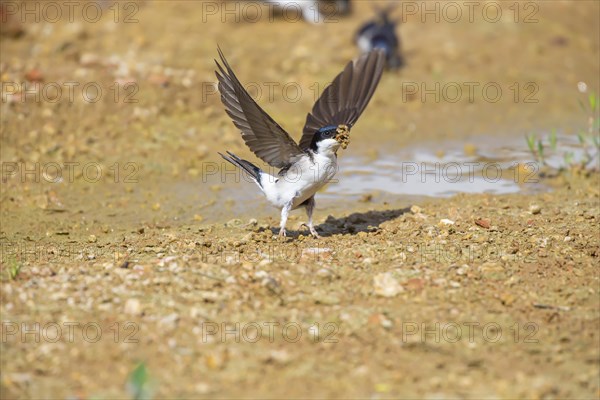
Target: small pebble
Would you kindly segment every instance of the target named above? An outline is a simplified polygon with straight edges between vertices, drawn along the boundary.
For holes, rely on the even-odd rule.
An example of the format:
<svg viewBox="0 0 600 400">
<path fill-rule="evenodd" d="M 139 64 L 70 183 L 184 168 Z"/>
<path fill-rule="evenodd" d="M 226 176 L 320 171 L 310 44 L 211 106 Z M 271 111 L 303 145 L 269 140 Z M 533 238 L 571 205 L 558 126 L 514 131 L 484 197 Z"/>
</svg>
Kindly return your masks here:
<svg viewBox="0 0 600 400">
<path fill-rule="evenodd" d="M 410 208 L 410 211 L 414 214 L 418 214 L 422 212 L 422 211 L 421 207 L 414 205 Z"/>
<path fill-rule="evenodd" d="M 475 224 L 481 227 L 486 229 L 490 229 L 490 221 L 486 219 L 476 219 L 475 222 Z"/>
<path fill-rule="evenodd" d="M 82 66 L 89 67 L 93 66 L 98 65 L 100 61 L 99 57 L 95 54 L 91 53 L 83 53 L 80 57 L 79 61 Z"/>
<path fill-rule="evenodd" d="M 374 282 L 375 294 L 384 297 L 394 297 L 400 293 L 404 291 L 404 289 L 393 276 L 391 273 L 388 272 L 384 273 L 380 273 L 374 277 Z"/>
<path fill-rule="evenodd" d="M 281 365 L 285 365 L 289 363 L 291 361 L 291 357 L 287 351 L 285 350 L 272 350 L 266 360 L 268 362 L 270 362 Z"/>
<path fill-rule="evenodd" d="M 127 314 L 134 315 L 140 315 L 141 313 L 141 304 L 139 300 L 140 299 L 131 298 L 126 301 L 124 308 L 124 312 Z"/>
<path fill-rule="evenodd" d="M 541 207 L 539 205 L 535 204 L 534 204 L 529 207 L 529 209 L 530 213 L 534 215 L 542 213 L 541 212 Z"/>
<path fill-rule="evenodd" d="M 318 277 L 323 278 L 330 279 L 333 275 L 332 271 L 331 270 L 326 268 L 322 268 L 317 271 L 316 274 Z"/>
</svg>

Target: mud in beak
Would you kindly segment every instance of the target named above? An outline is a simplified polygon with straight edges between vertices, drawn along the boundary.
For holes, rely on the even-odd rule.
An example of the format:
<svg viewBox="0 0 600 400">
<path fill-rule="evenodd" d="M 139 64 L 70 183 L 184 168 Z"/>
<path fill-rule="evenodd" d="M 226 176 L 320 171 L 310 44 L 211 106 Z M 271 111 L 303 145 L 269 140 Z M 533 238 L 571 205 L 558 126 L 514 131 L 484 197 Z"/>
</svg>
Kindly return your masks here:
<svg viewBox="0 0 600 400">
<path fill-rule="evenodd" d="M 342 148 L 345 149 L 347 148 L 350 140 L 349 133 L 349 128 L 345 125 L 339 125 L 336 130 L 337 133 L 335 137 L 335 140 L 339 142 Z"/>
</svg>

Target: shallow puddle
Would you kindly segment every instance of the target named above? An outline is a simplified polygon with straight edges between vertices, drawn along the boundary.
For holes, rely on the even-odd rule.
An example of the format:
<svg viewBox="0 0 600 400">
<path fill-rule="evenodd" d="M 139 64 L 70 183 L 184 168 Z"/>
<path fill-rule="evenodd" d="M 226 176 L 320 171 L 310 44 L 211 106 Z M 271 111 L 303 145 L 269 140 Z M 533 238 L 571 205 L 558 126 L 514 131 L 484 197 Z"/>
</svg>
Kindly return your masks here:
<svg viewBox="0 0 600 400">
<path fill-rule="evenodd" d="M 522 193 L 528 194 L 551 190 L 539 176 L 544 164 L 534 160 L 533 155 L 529 152 L 524 138 L 501 139 L 484 137 L 466 144 L 457 142 L 426 144 L 400 149 L 394 153 L 382 151 L 359 155 L 340 154 L 338 172 L 333 181 L 317 195 L 318 209 L 332 211 L 344 204 L 351 208 L 351 203 L 360 200 L 367 201 L 374 199 L 379 202 L 391 199 L 411 205 L 427 197 L 448 197 L 461 193 L 484 193 L 499 194 Z M 189 203 L 191 198 L 195 198 L 195 206 L 190 203 L 187 214 L 195 210 L 210 222 L 218 213 L 224 219 L 224 212 L 232 218 L 251 215 L 278 217 L 278 212 L 268 204 L 250 179 L 241 176 L 216 174 L 203 182 L 176 183 L 169 191 L 178 204 Z M 585 150 L 579 145 L 576 136 L 558 136 L 560 151 L 547 154 L 545 162 L 554 169 L 564 165 L 564 152 L 572 152 L 574 160 L 581 160 Z M 208 201 L 204 194 L 208 188 L 212 188 Z M 203 190 L 199 190 L 198 186 L 203 186 Z"/>
<path fill-rule="evenodd" d="M 394 154 L 382 153 L 371 156 L 340 157 L 340 170 L 337 181 L 328 186 L 325 193 L 326 197 L 334 199 L 349 195 L 363 195 L 373 192 L 386 192 L 392 194 L 431 197 L 447 197 L 460 193 L 482 193 L 505 194 L 521 192 L 530 193 L 549 190 L 541 181 L 539 177 L 543 164 L 534 160 L 533 156 L 527 149 L 525 139 L 513 138 L 500 144 L 497 139 L 484 138 L 474 143 L 447 143 L 426 147 L 422 145 L 403 149 Z M 564 154 L 570 151 L 573 160 L 582 160 L 585 151 L 573 136 L 559 136 L 561 150 L 547 155 L 545 161 L 547 165 L 555 169 L 565 165 Z M 599 158 L 596 153 L 595 162 Z"/>
</svg>

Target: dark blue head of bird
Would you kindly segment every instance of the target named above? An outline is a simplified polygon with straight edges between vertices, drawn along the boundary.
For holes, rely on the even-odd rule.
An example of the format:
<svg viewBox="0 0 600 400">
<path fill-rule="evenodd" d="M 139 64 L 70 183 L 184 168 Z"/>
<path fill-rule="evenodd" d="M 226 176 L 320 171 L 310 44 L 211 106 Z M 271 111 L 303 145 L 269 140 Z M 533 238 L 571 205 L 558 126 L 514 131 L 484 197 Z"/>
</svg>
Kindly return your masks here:
<svg viewBox="0 0 600 400">
<path fill-rule="evenodd" d="M 317 144 L 321 141 L 327 139 L 333 139 L 337 140 L 345 150 L 349 141 L 348 132 L 349 134 L 349 127 L 345 125 L 330 125 L 321 128 L 317 130 L 311 141 L 310 149 L 314 151 L 318 150 Z"/>
</svg>

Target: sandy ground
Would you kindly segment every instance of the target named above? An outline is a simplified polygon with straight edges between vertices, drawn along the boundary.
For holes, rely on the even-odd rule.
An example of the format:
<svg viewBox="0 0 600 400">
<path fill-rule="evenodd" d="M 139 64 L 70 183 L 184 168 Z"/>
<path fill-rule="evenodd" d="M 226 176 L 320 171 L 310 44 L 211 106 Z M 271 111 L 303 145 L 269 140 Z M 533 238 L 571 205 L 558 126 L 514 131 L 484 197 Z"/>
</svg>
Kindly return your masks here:
<svg viewBox="0 0 600 400">
<path fill-rule="evenodd" d="M 290 218 L 291 238 L 274 239 L 277 211 L 253 210 L 261 197 L 252 191 L 250 206 L 240 199 L 240 183 L 221 177 L 217 151 L 229 150 L 252 158 L 226 115 L 214 90 L 214 59 L 218 42 L 243 81 L 254 84 L 260 104 L 296 138 L 318 91 L 357 53 L 350 36 L 372 8 L 367 2 L 356 2 L 353 16 L 319 26 L 279 18 L 239 21 L 219 10 L 215 16 L 200 2 L 120 3 L 118 16 L 108 1 L 98 23 L 75 15 L 74 20 L 20 24 L 17 16 L 2 25 L 0 71 L 2 82 L 1 300 L 2 329 L 0 390 L 3 398 L 132 398 L 131 373 L 142 362 L 150 377 L 144 387 L 156 397 L 264 398 L 293 397 L 403 397 L 598 398 L 600 369 L 598 277 L 600 197 L 598 172 L 564 172 L 541 178 L 551 190 L 546 193 L 505 195 L 475 194 L 439 199 L 376 195 L 357 202 L 341 197 L 316 211 L 320 241 L 299 228 L 304 216 L 298 212 Z M 435 151 L 445 151 L 439 143 L 484 138 L 495 141 L 553 129 L 569 135 L 587 127 L 586 115 L 578 108 L 578 81 L 599 92 L 599 3 L 555 1 L 522 4 L 517 18 L 508 3 L 502 4 L 503 18 L 493 23 L 476 16 L 473 22 L 421 21 L 422 12 L 407 16 L 401 30 L 407 66 L 398 73 L 387 73 L 344 154 L 392 154 L 400 146 L 429 143 Z M 495 82 L 504 93 L 495 103 L 476 90 L 472 103 L 465 93 L 456 103 L 411 89 L 436 85 Z M 88 83 L 103 90 L 96 103 L 83 88 Z M 270 97 L 265 82 L 279 85 Z M 41 84 L 27 96 L 24 85 Z M 56 102 L 53 96 L 56 85 L 64 90 Z M 281 90 L 286 83 L 302 95 Z"/>
</svg>

